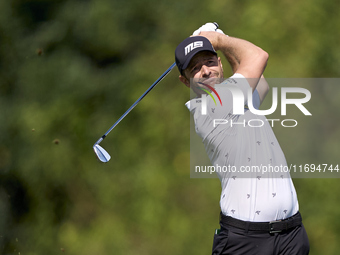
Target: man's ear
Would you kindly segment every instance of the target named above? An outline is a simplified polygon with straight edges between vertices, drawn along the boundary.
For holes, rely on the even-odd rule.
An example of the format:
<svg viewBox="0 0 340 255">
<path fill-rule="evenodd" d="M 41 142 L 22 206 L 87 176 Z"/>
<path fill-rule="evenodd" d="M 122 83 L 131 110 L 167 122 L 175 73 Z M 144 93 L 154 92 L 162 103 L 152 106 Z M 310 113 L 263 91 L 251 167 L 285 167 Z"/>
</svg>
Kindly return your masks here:
<svg viewBox="0 0 340 255">
<path fill-rule="evenodd" d="M 189 81 L 185 76 L 181 75 L 179 76 L 179 80 L 183 83 L 188 87 L 190 87 L 190 82 Z"/>
</svg>

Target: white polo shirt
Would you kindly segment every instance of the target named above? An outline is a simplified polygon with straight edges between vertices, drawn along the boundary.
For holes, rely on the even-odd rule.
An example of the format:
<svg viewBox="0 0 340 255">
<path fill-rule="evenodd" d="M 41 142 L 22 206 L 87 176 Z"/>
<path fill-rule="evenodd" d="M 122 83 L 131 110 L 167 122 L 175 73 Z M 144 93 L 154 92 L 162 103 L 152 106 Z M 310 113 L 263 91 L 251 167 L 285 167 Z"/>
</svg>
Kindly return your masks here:
<svg viewBox="0 0 340 255">
<path fill-rule="evenodd" d="M 202 115 L 202 100 L 192 99 L 186 105 L 193 115 L 196 132 L 201 138 L 212 165 L 216 167 L 233 167 L 234 172 L 225 171 L 216 173 L 220 179 L 222 188 L 220 203 L 222 214 L 242 220 L 261 222 L 285 219 L 297 213 L 299 207 L 295 188 L 288 172 L 281 171 L 287 165 L 285 157 L 270 125 L 265 116 L 256 115 L 245 109 L 245 114 L 233 115 L 233 101 L 232 92 L 228 89 L 218 87 L 223 86 L 237 86 L 242 92 L 245 99 L 243 105 L 247 105 L 247 94 L 250 87 L 246 79 L 240 74 L 236 74 L 215 87 L 221 99 L 222 105 L 217 105 L 211 97 L 206 97 L 207 112 Z M 256 90 L 253 94 L 253 106 L 258 109 L 260 103 L 259 96 Z M 265 166 L 269 172 L 270 166 L 280 171 L 262 173 Z M 251 169 L 255 172 L 244 172 Z"/>
</svg>

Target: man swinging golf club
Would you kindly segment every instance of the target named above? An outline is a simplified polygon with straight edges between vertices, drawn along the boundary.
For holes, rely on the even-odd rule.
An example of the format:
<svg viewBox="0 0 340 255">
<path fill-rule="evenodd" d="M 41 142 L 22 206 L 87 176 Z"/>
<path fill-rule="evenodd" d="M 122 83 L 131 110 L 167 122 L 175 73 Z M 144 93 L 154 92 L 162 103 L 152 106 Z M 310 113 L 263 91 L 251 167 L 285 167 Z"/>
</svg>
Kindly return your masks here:
<svg viewBox="0 0 340 255">
<path fill-rule="evenodd" d="M 264 116 L 257 116 L 246 108 L 244 114 L 233 114 L 233 87 L 242 92 L 245 106 L 247 105 L 247 95 L 250 87 L 253 93 L 252 104 L 258 108 L 268 92 L 268 85 L 263 76 L 264 71 L 267 64 L 268 54 L 260 48 L 247 41 L 225 35 L 221 30 L 215 31 L 216 27 L 215 23 L 207 23 L 178 45 L 175 52 L 176 64 L 180 72 L 179 80 L 190 88 L 197 94 L 197 98 L 191 100 L 186 104 L 194 117 L 196 133 L 201 137 L 212 165 L 216 166 L 231 165 L 239 169 L 243 166 L 270 165 L 274 166 L 287 165 L 284 155 L 270 125 Z M 220 200 L 221 213 L 220 218 L 220 230 L 216 231 L 214 238 L 212 254 L 257 254 L 262 255 L 283 254 L 300 255 L 309 253 L 309 244 L 307 235 L 302 222 L 296 192 L 289 173 L 260 175 L 256 173 L 251 173 L 246 176 L 239 173 L 220 173 L 218 175 L 221 181 L 222 190 Z M 235 120 L 239 123 L 247 123 L 252 119 L 261 119 L 264 123 L 261 127 L 255 128 L 248 125 L 215 125 L 215 119 Z M 221 82 L 223 78 L 223 70 L 221 60 L 217 55 L 216 51 L 220 51 L 224 55 L 231 66 L 233 72 L 233 76 Z M 221 105 L 216 105 L 210 97 L 202 97 L 209 92 L 217 92 L 221 100 Z M 206 112 L 203 112 L 202 103 L 206 103 Z"/>
</svg>

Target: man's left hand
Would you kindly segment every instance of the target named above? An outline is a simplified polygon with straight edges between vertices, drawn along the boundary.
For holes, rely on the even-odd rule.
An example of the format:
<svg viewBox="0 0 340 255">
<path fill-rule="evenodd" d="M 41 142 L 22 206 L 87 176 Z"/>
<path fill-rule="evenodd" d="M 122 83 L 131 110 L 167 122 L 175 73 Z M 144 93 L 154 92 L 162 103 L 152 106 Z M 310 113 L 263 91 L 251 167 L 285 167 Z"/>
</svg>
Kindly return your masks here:
<svg viewBox="0 0 340 255">
<path fill-rule="evenodd" d="M 214 23 L 206 23 L 206 24 L 202 26 L 198 29 L 194 31 L 193 35 L 196 36 L 200 34 L 200 32 L 205 31 L 214 31 L 224 34 L 224 32 L 220 29 L 218 29 L 218 26 Z"/>
</svg>

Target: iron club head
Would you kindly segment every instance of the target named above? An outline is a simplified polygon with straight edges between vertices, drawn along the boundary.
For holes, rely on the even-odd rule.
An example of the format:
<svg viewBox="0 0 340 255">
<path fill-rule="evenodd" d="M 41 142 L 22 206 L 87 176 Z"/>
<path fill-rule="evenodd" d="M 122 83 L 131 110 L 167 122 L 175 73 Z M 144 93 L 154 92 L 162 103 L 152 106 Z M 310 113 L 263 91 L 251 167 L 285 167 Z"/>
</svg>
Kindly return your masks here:
<svg viewBox="0 0 340 255">
<path fill-rule="evenodd" d="M 100 161 L 104 163 L 108 162 L 111 158 L 111 157 L 104 148 L 103 149 L 100 145 L 96 144 L 93 147 L 95 153 L 97 157 Z"/>
</svg>

